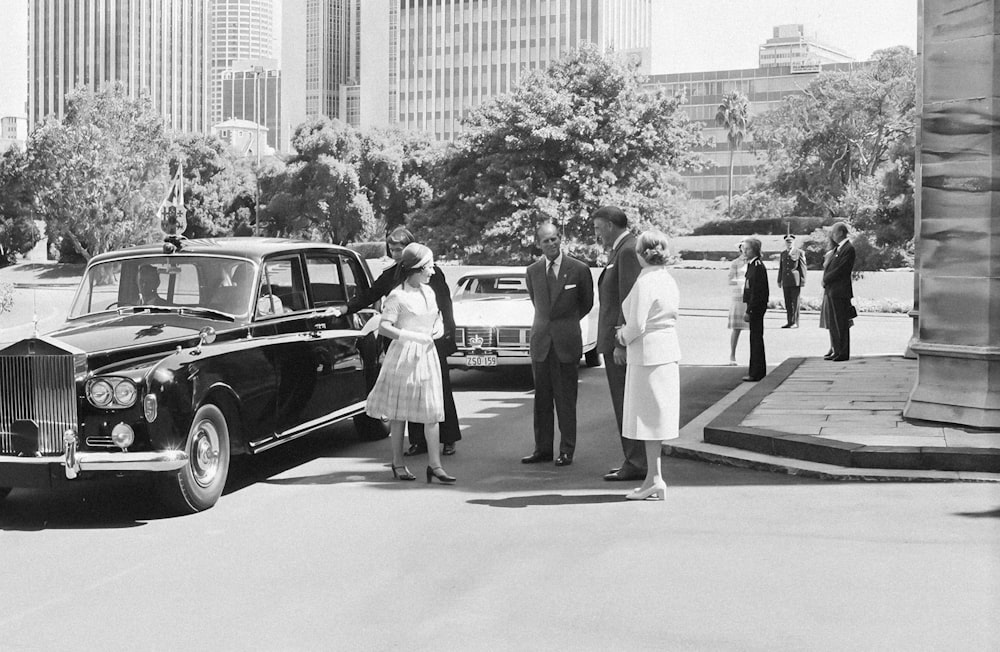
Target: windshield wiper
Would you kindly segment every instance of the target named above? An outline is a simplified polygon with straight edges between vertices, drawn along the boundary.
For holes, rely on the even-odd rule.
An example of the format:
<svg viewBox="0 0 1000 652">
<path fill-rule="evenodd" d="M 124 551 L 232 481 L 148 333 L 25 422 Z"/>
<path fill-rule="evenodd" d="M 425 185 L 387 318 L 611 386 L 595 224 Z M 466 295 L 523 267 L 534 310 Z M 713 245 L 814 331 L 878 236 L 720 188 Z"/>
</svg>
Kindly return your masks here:
<svg viewBox="0 0 1000 652">
<path fill-rule="evenodd" d="M 232 315 L 227 313 L 212 309 L 195 306 L 186 306 L 184 307 L 179 307 L 179 312 L 182 314 L 191 314 L 199 316 L 209 316 L 234 322 L 236 318 Z"/>
<path fill-rule="evenodd" d="M 160 313 L 173 312 L 178 309 L 175 307 L 148 305 L 136 305 L 132 306 L 124 306 L 117 309 L 118 315 L 129 313 L 133 314 L 140 312 Z"/>
</svg>

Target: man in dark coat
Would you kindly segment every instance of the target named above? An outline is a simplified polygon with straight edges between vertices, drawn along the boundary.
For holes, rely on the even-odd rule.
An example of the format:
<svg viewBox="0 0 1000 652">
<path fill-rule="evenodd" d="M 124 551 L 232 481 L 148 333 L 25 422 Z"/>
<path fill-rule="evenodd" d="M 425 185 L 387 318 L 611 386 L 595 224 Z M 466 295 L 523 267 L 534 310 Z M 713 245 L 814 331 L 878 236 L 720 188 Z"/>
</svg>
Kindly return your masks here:
<svg viewBox="0 0 1000 652">
<path fill-rule="evenodd" d="M 625 438 L 621 436 L 627 363 L 625 347 L 619 346 L 615 339 L 616 329 L 623 324 L 622 303 L 632 288 L 640 272 L 640 266 L 635 249 L 636 237 L 629 232 L 627 216 L 621 209 L 613 206 L 604 206 L 594 212 L 591 217 L 596 233 L 603 244 L 610 250 L 607 264 L 598 281 L 600 307 L 598 321 L 597 351 L 603 355 L 603 359 L 624 458 L 622 462 L 602 477 L 609 481 L 630 481 L 645 478 L 647 465 L 643 441 Z"/>
<path fill-rule="evenodd" d="M 838 222 L 831 227 L 831 238 L 836 244 L 836 248 L 823 273 L 823 286 L 829 308 L 827 323 L 831 344 L 831 351 L 824 359 L 838 361 L 845 361 L 850 359 L 850 322 L 857 315 L 851 301 L 853 297 L 852 274 L 856 256 L 856 252 L 848 237 L 848 228 L 846 223 Z"/>
<path fill-rule="evenodd" d="M 750 338 L 750 358 L 748 375 L 743 377 L 743 381 L 758 381 L 766 375 L 766 361 L 763 334 L 765 314 L 769 298 L 769 285 L 766 270 L 760 257 L 761 251 L 761 241 L 756 238 L 746 238 L 744 242 L 744 251 L 748 261 L 745 277 L 744 300 L 746 307 L 745 321 L 749 322 Z"/>
<path fill-rule="evenodd" d="M 789 234 L 785 236 L 786 250 L 781 253 L 780 257 L 777 284 L 783 290 L 786 312 L 786 324 L 780 328 L 798 328 L 800 312 L 800 294 L 806 278 L 806 262 L 804 252 L 794 246 L 795 237 Z"/>
<path fill-rule="evenodd" d="M 434 293 L 443 320 L 443 334 L 434 341 L 441 368 L 445 413 L 445 421 L 440 424 L 439 432 L 443 455 L 454 455 L 456 442 L 462 438 L 450 380 L 447 357 L 458 350 L 454 339 L 456 329 L 450 290 L 442 271 L 435 265 L 429 284 Z M 384 270 L 367 291 L 360 292 L 348 302 L 345 314 L 351 314 L 370 306 L 389 294 L 401 282 L 396 277 L 397 264 L 404 248 L 416 240 L 406 227 L 396 227 L 386 238 L 387 252 L 396 262 Z M 411 456 L 426 453 L 427 446 L 424 434 L 424 423 L 407 423 L 407 429 L 410 445 L 404 455 Z"/>
<path fill-rule="evenodd" d="M 572 465 L 576 443 L 576 411 L 579 361 L 582 355 L 582 337 L 580 321 L 593 308 L 593 278 L 586 264 L 562 253 L 560 235 L 556 225 L 544 222 L 536 229 L 536 240 L 544 256 L 527 268 L 526 282 L 529 295 L 535 310 L 529 346 L 535 387 L 534 406 L 534 434 L 535 444 L 533 453 L 521 459 L 522 463 L 534 463 L 552 461 L 554 451 L 554 422 L 553 407 L 558 418 L 560 433 L 559 456 L 554 460 L 557 466 Z"/>
</svg>

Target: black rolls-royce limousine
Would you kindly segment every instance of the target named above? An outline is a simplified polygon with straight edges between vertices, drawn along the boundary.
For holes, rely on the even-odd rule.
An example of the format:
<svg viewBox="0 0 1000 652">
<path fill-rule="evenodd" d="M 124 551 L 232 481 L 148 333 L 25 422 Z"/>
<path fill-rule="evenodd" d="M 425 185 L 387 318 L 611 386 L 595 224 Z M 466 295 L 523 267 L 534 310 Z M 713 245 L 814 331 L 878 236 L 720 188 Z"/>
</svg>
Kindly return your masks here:
<svg viewBox="0 0 1000 652">
<path fill-rule="evenodd" d="M 162 244 L 137 247 L 96 256 L 87 266 L 65 323 L 53 332 L 14 343 L 0 350 L 0 501 L 15 487 L 40 487 L 107 474 L 155 473 L 163 500 L 181 512 L 194 512 L 212 507 L 223 492 L 232 455 L 259 453 L 342 419 L 353 418 L 359 435 L 367 440 L 386 436 L 385 425 L 364 415 L 365 398 L 377 375 L 379 349 L 372 335 L 360 330 L 372 312 L 340 317 L 332 310 L 370 287 L 371 275 L 364 261 L 352 250 L 328 244 L 261 238 L 188 240 L 169 238 Z"/>
</svg>

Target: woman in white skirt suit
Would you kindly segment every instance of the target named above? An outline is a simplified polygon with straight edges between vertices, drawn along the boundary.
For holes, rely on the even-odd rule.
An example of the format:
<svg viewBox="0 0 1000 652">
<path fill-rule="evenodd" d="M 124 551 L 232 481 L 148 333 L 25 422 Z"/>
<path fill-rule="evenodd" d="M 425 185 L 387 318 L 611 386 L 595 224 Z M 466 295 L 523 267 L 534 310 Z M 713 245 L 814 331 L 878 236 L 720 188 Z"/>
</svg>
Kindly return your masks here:
<svg viewBox="0 0 1000 652">
<path fill-rule="evenodd" d="M 644 441 L 647 461 L 647 474 L 642 486 L 625 497 L 631 500 L 662 500 L 666 494 L 661 472 L 661 448 L 663 441 L 677 437 L 679 426 L 679 369 L 680 351 L 675 327 L 679 308 L 679 293 L 676 283 L 665 267 L 668 254 L 668 240 L 663 233 L 654 230 L 642 233 L 637 240 L 636 251 L 642 269 L 633 287 L 623 302 L 622 307 L 625 324 L 618 330 L 617 337 L 620 344 L 627 347 L 627 364 L 622 437 Z"/>
</svg>

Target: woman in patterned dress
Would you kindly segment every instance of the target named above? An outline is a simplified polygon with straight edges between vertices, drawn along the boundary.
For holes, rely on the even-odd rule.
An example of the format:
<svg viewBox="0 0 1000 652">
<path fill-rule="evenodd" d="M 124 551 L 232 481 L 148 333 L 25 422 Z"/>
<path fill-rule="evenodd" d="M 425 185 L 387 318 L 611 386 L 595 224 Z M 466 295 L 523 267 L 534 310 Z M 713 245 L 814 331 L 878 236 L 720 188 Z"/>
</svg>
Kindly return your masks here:
<svg viewBox="0 0 1000 652">
<path fill-rule="evenodd" d="M 392 468 L 394 477 L 403 480 L 417 479 L 403 464 L 403 435 L 406 421 L 424 424 L 429 458 L 426 474 L 428 484 L 434 478 L 445 484 L 455 483 L 456 479 L 445 472 L 441 465 L 439 442 L 439 422 L 444 421 L 444 404 L 441 371 L 434 340 L 443 330 L 442 318 L 433 292 L 428 285 L 433 272 L 433 259 L 431 249 L 413 242 L 404 249 L 398 265 L 398 285 L 385 297 L 379 330 L 382 335 L 392 340 L 387 351 L 377 380 L 368 397 L 366 411 L 369 416 L 389 420 L 392 449 Z"/>
</svg>

